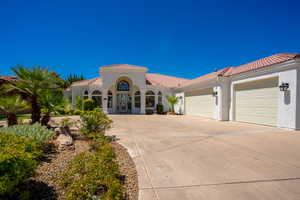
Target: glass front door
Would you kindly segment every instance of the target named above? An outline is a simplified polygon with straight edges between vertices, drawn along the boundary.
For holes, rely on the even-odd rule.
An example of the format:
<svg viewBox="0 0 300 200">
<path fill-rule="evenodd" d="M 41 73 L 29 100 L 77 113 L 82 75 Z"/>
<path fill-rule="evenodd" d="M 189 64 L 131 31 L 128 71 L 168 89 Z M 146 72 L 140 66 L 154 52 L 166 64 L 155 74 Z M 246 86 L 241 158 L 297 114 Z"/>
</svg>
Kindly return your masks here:
<svg viewBox="0 0 300 200">
<path fill-rule="evenodd" d="M 119 113 L 130 113 L 131 111 L 131 96 L 128 94 L 121 93 L 117 94 L 117 109 Z"/>
</svg>

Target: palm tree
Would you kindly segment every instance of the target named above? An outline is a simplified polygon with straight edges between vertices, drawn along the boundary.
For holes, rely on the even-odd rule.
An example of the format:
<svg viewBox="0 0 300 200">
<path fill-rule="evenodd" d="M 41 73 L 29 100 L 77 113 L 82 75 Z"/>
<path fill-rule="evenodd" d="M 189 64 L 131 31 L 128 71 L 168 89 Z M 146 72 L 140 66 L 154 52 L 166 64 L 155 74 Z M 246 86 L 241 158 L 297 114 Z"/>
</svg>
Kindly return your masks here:
<svg viewBox="0 0 300 200">
<path fill-rule="evenodd" d="M 31 115 L 32 123 L 39 122 L 41 115 L 41 107 L 39 104 L 39 100 L 41 96 L 45 90 L 54 89 L 52 90 L 58 89 L 61 84 L 61 79 L 58 77 L 53 75 L 53 73 L 46 68 L 40 67 L 35 67 L 31 69 L 26 68 L 22 66 L 15 66 L 12 70 L 20 80 L 14 82 L 10 82 L 11 88 L 18 90 L 21 94 L 25 94 L 26 98 L 29 102 L 31 106 Z"/>
<path fill-rule="evenodd" d="M 61 92 L 57 91 L 47 90 L 48 91 L 44 91 L 43 95 L 41 97 L 39 102 L 41 106 L 43 115 L 42 116 L 41 120 L 41 124 L 47 126 L 49 121 L 50 121 L 50 115 L 52 112 L 56 113 L 54 112 L 58 113 L 59 110 L 62 110 L 67 103 L 64 99 L 64 98 Z"/>
<path fill-rule="evenodd" d="M 11 126 L 17 124 L 17 115 L 16 117 L 17 112 L 28 109 L 29 107 L 28 103 L 19 96 L 17 95 L 13 95 L 15 96 L 4 96 L 0 97 L 0 109 L 4 111 L 6 115 L 7 119 L 8 126 Z"/>
<path fill-rule="evenodd" d="M 179 98 L 175 96 L 168 96 L 167 99 L 169 103 L 171 106 L 171 112 L 174 113 L 175 113 L 174 110 L 175 103 L 176 105 L 179 101 Z"/>
</svg>

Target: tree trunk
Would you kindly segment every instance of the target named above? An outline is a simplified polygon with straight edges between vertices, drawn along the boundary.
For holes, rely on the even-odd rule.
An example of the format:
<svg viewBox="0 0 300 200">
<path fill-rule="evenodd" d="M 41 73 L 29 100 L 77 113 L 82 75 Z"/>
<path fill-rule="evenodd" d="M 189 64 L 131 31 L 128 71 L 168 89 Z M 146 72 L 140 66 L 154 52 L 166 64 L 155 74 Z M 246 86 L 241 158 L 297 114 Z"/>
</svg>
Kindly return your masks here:
<svg viewBox="0 0 300 200">
<path fill-rule="evenodd" d="M 31 101 L 32 112 L 31 115 L 32 124 L 40 121 L 41 113 L 41 109 L 37 101 L 37 98 L 33 98 Z"/>
<path fill-rule="evenodd" d="M 45 126 L 48 126 L 48 124 L 50 120 L 50 114 L 51 113 L 48 112 L 44 113 L 41 119 L 41 124 Z"/>
<path fill-rule="evenodd" d="M 17 124 L 17 118 L 16 113 L 7 113 L 7 120 L 8 126 L 12 126 Z"/>
</svg>

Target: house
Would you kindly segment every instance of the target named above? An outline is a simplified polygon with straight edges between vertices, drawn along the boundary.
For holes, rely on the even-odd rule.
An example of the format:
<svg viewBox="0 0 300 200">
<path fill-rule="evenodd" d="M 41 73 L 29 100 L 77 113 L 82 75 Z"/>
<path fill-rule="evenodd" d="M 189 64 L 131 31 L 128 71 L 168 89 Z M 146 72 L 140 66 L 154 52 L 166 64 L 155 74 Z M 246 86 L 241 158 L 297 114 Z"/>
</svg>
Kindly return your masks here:
<svg viewBox="0 0 300 200">
<path fill-rule="evenodd" d="M 226 120 L 245 122 L 300 130 L 300 54 L 280 53 L 250 63 L 235 67 L 228 67 L 191 80 L 158 74 L 147 73 L 148 69 L 145 67 L 123 64 L 104 66 L 100 67 L 100 77 L 89 80 L 80 81 L 73 83 L 69 89 L 73 105 L 77 96 L 83 96 L 83 98 L 92 98 L 102 107 L 104 112 L 111 113 L 127 113 L 144 114 L 147 109 L 155 110 L 157 104 L 163 104 L 165 110 L 168 111 L 168 104 L 166 98 L 169 94 L 178 96 L 180 100 L 175 108 L 177 113 L 205 117 L 218 120 Z"/>
</svg>

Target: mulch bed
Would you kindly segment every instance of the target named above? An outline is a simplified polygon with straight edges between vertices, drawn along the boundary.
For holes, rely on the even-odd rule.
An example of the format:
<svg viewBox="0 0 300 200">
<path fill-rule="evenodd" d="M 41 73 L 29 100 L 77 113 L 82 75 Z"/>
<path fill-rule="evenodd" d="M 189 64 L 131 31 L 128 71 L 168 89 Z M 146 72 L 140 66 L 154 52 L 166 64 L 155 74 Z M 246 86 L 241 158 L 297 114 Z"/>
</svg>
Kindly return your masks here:
<svg viewBox="0 0 300 200">
<path fill-rule="evenodd" d="M 29 191 L 31 195 L 30 198 L 32 200 L 62 200 L 64 191 L 60 187 L 57 180 L 58 175 L 67 167 L 70 162 L 77 154 L 81 152 L 88 151 L 90 147 L 89 146 L 90 141 L 87 140 L 75 139 L 73 148 L 66 149 L 62 151 L 59 151 L 54 148 L 49 148 L 46 155 L 38 167 L 36 171 L 36 175 L 24 184 L 20 186 L 20 189 Z M 137 173 L 134 162 L 124 147 L 114 141 L 111 145 L 115 150 L 117 158 L 117 161 L 120 167 L 121 174 L 124 175 L 124 186 L 126 193 L 126 200 L 138 200 L 138 184 Z"/>
</svg>

